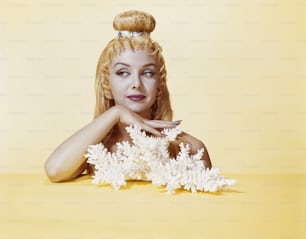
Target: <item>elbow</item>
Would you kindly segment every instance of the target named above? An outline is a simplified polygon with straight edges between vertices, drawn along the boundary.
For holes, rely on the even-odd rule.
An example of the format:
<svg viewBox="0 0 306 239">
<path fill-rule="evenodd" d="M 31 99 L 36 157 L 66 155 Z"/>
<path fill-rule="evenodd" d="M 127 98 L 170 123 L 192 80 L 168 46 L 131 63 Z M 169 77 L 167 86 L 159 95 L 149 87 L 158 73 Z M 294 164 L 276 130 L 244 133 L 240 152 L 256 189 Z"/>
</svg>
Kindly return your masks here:
<svg viewBox="0 0 306 239">
<path fill-rule="evenodd" d="M 60 167 L 57 167 L 53 165 L 51 165 L 51 163 L 47 161 L 44 166 L 44 168 L 45 172 L 49 179 L 52 183 L 58 183 L 64 181 L 62 177 L 61 176 L 61 172 L 59 168 Z"/>
</svg>

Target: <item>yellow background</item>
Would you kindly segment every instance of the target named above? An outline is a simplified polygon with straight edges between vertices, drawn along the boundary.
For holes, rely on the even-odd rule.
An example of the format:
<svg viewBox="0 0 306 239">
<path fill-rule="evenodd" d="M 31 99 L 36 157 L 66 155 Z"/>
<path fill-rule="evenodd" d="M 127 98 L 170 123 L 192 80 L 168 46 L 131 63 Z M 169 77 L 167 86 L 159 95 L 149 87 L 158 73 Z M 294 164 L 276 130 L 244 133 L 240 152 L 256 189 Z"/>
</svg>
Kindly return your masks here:
<svg viewBox="0 0 306 239">
<path fill-rule="evenodd" d="M 214 166 L 221 168 L 221 172 L 232 173 L 305 173 L 306 139 L 305 128 L 306 108 L 306 3 L 300 0 L 290 1 L 250 0 L 194 1 L 96 1 L 90 0 L 58 1 L 0 1 L 0 173 L 42 173 L 43 163 L 58 144 L 92 119 L 94 104 L 94 79 L 96 63 L 102 49 L 116 34 L 112 28 L 112 20 L 117 13 L 131 9 L 140 9 L 150 13 L 158 20 L 156 29 L 151 36 L 163 46 L 168 72 L 169 85 L 176 119 L 183 119 L 182 129 L 202 139 L 208 147 Z"/>
<path fill-rule="evenodd" d="M 55 238 L 94 238 L 98 239 L 121 238 L 173 239 L 192 238 L 250 238 L 289 239 L 305 238 L 306 159 L 306 99 L 306 2 L 302 0 L 219 0 L 162 1 L 118 0 L 0 0 L 0 238 L 12 239 Z M 213 194 L 204 193 L 194 194 L 179 189 L 176 195 L 167 196 L 165 187 L 157 187 L 148 182 L 128 182 L 127 187 L 117 192 L 110 185 L 98 187 L 92 184 L 89 175 L 72 182 L 56 184 L 50 183 L 43 171 L 43 163 L 57 145 L 92 119 L 94 107 L 94 79 L 96 63 L 103 48 L 116 34 L 112 28 L 112 20 L 117 13 L 131 9 L 145 10 L 155 16 L 158 25 L 151 36 L 163 46 L 169 75 L 169 84 L 176 119 L 183 119 L 182 128 L 203 140 L 208 147 L 214 166 L 219 167 L 223 175 L 237 179 L 237 184 L 224 191 Z"/>
</svg>

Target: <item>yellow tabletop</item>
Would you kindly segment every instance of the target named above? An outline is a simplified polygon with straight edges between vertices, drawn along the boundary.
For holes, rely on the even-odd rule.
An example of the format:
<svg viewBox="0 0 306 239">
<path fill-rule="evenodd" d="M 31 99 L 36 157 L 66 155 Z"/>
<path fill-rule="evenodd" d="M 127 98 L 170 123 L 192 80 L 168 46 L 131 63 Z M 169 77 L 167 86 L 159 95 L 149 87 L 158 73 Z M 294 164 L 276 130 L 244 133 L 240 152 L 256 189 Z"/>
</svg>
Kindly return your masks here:
<svg viewBox="0 0 306 239">
<path fill-rule="evenodd" d="M 97 239 L 123 238 L 139 239 L 167 238 L 172 239 L 203 238 L 234 238 L 255 239 L 262 238 L 277 239 L 281 238 L 292 239 L 305 238 L 306 175 L 226 175 L 230 178 L 236 178 L 237 184 L 226 191 L 213 194 L 209 193 L 201 193 L 193 194 L 189 192 L 180 190 L 174 195 L 168 195 L 164 187 L 157 187 L 148 182 L 128 182 L 127 187 L 116 192 L 111 186 L 97 186 L 91 184 L 91 179 L 88 175 L 73 182 L 56 184 L 50 183 L 45 175 L 23 174 L 0 174 L 0 239 L 7 239 L 61 238 L 70 239 L 86 238 Z"/>
</svg>

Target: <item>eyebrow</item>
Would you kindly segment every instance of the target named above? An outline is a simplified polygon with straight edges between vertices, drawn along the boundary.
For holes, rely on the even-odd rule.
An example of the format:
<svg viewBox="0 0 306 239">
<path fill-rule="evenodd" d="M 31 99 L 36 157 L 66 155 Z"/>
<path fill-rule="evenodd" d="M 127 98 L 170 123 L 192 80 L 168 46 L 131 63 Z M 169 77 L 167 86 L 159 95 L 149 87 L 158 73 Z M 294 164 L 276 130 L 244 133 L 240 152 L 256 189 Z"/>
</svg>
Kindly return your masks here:
<svg viewBox="0 0 306 239">
<path fill-rule="evenodd" d="M 122 65 L 128 67 L 130 67 L 130 65 L 126 63 L 119 62 L 113 65 L 115 66 L 112 67 L 116 67 L 118 65 Z M 141 67 L 145 67 L 152 66 L 157 67 L 157 65 L 153 63 L 149 63 L 144 65 Z"/>
<path fill-rule="evenodd" d="M 113 65 L 113 67 L 116 67 L 118 65 L 123 65 L 129 67 L 131 65 L 124 63 L 119 62 Z"/>
</svg>

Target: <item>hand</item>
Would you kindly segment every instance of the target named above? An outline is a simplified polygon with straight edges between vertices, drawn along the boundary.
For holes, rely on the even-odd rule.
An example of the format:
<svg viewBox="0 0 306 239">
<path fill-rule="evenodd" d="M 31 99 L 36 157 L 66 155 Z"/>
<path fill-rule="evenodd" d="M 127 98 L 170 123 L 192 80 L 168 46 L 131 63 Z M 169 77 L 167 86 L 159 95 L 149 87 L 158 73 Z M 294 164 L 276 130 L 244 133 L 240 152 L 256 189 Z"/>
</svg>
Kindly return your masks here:
<svg viewBox="0 0 306 239">
<path fill-rule="evenodd" d="M 136 125 L 140 126 L 141 129 L 153 134 L 153 135 L 158 136 L 163 136 L 159 130 L 156 129 L 164 128 L 168 128 L 175 127 L 181 123 L 181 120 L 175 121 L 154 120 L 145 119 L 136 113 L 129 109 L 123 106 L 119 105 L 115 106 L 118 110 L 119 114 L 119 122 L 128 125 Z"/>
</svg>

